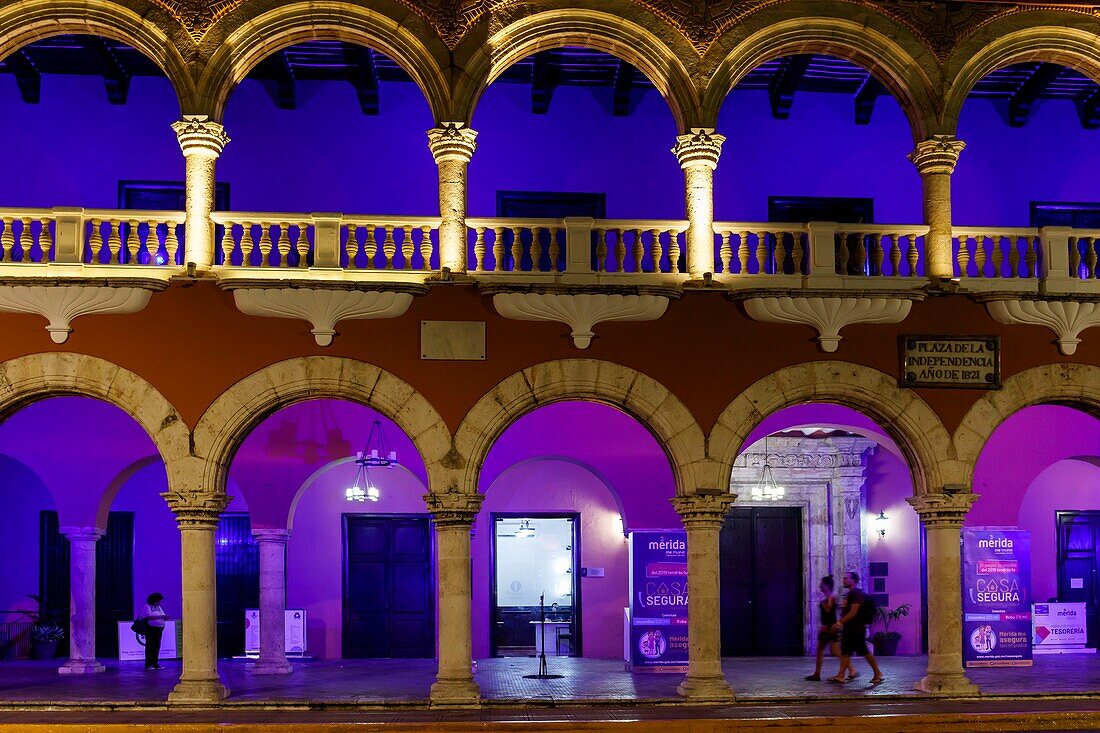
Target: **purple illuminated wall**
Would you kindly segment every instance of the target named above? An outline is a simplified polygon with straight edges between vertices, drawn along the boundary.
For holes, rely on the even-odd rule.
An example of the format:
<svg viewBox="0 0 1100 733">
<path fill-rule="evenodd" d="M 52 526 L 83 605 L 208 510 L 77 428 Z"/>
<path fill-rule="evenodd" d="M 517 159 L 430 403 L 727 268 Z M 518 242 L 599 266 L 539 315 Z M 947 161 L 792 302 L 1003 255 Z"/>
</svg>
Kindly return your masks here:
<svg viewBox="0 0 1100 733">
<path fill-rule="evenodd" d="M 425 131 L 434 124 L 425 100 L 413 83 L 382 83 L 380 117 L 363 116 L 349 83 L 298 83 L 299 110 L 278 110 L 258 82 L 245 81 L 230 98 L 225 121 L 231 141 L 219 164 L 219 179 L 231 183 L 233 208 L 240 210 L 431 214 L 438 210 L 436 169 L 427 147 Z M 479 148 L 470 167 L 470 215 L 493 216 L 497 189 L 606 192 L 609 217 L 678 218 L 684 216 L 683 177 L 670 150 L 676 133 L 670 112 L 657 91 L 645 91 L 631 116 L 615 118 L 609 113 L 609 89 L 557 88 L 548 115 L 531 115 L 529 86 L 498 83 L 488 88 L 473 118 Z M 907 121 L 892 97 L 879 98 L 870 126 L 855 126 L 852 95 L 799 92 L 787 121 L 772 120 L 765 91 L 734 91 L 722 109 L 717 130 L 728 137 L 715 178 L 715 214 L 719 220 L 765 220 L 768 195 L 872 196 L 878 222 L 917 223 L 920 219 L 920 179 L 905 156 L 913 147 Z M 44 76 L 41 105 L 22 104 L 12 75 L 0 75 L 0 95 L 6 110 L 0 121 L 0 204 L 18 206 L 76 205 L 114 207 L 118 179 L 182 179 L 184 163 L 169 125 L 179 116 L 175 95 L 165 79 L 134 78 L 128 105 L 109 105 L 99 77 Z M 1092 173 L 1100 164 L 1096 133 L 1081 129 L 1070 101 L 1041 101 L 1026 128 L 1009 129 L 989 100 L 971 100 L 964 108 L 958 136 L 968 143 L 954 177 L 954 219 L 961 224 L 1026 225 L 1032 199 L 1096 200 Z"/>
</svg>

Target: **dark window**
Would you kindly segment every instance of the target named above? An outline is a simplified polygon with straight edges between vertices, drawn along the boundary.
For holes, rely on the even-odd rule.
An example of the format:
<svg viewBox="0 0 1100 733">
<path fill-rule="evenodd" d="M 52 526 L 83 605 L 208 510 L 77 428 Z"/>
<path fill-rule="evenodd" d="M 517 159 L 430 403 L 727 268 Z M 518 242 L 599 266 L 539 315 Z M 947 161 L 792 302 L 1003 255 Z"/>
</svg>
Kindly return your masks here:
<svg viewBox="0 0 1100 733">
<path fill-rule="evenodd" d="M 185 211 L 185 186 L 183 181 L 131 180 L 123 180 L 118 183 L 118 205 L 120 209 L 163 211 Z M 216 183 L 214 209 L 220 211 L 229 210 L 229 183 Z"/>
<path fill-rule="evenodd" d="M 834 222 L 849 224 L 874 224 L 873 198 L 795 196 L 770 196 L 768 202 L 769 222 L 800 223 L 813 221 Z"/>
<path fill-rule="evenodd" d="M 244 654 L 245 644 L 245 610 L 259 606 L 259 548 L 251 533 L 250 518 L 247 513 L 227 513 L 221 515 L 215 537 L 216 595 L 217 615 L 217 647 L 219 657 L 230 657 Z"/>
<path fill-rule="evenodd" d="M 587 217 L 600 219 L 605 217 L 605 193 L 550 192 L 532 191 L 497 191 L 497 216 L 521 218 L 546 218 Z"/>
<path fill-rule="evenodd" d="M 1100 228 L 1100 203 L 1090 202 L 1032 202 L 1030 208 L 1030 225 L 1034 227 L 1057 226 L 1090 229 Z"/>
</svg>

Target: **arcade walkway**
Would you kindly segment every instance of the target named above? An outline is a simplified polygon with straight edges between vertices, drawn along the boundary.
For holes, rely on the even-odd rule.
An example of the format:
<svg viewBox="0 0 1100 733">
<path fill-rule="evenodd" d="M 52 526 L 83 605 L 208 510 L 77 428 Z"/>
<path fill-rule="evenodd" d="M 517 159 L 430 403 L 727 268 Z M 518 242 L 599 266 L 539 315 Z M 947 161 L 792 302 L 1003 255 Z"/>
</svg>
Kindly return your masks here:
<svg viewBox="0 0 1100 733">
<path fill-rule="evenodd" d="M 307 702 L 315 706 L 425 706 L 435 673 L 435 660 L 348 660 L 296 664 L 295 673 L 287 677 L 253 677 L 244 663 L 223 662 L 220 671 L 233 693 L 228 705 L 296 706 Z M 550 658 L 550 672 L 566 675 L 558 680 L 527 680 L 523 676 L 537 671 L 537 660 L 524 658 L 480 659 L 476 676 L 487 704 L 506 706 L 558 705 L 573 702 L 606 705 L 675 703 L 679 675 L 631 675 L 623 671 L 621 661 Z M 179 663 L 171 663 L 159 673 L 144 673 L 140 663 L 111 664 L 105 674 L 82 677 L 60 677 L 56 672 L 57 662 L 0 662 L 0 708 L 39 707 L 48 704 L 91 706 L 114 703 L 128 705 L 162 705 L 179 675 Z M 857 661 L 862 676 L 852 684 L 840 685 L 802 680 L 811 669 L 812 658 L 727 658 L 724 669 L 741 702 L 762 702 L 923 697 L 911 688 L 927 664 L 924 657 L 898 657 L 879 660 L 888 681 L 875 689 L 867 686 L 867 668 Z M 971 679 L 981 686 L 983 695 L 1019 697 L 1100 694 L 1100 655 L 1068 655 L 1039 657 L 1033 668 L 1012 668 L 971 671 Z M 834 660 L 827 660 L 827 670 L 835 670 Z"/>
</svg>

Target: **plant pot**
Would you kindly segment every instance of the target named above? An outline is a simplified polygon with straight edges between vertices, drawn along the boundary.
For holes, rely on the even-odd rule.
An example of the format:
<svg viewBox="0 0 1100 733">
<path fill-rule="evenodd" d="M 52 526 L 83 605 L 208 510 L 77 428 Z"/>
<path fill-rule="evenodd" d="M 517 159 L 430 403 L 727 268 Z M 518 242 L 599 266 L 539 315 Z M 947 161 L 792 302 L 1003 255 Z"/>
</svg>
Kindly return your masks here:
<svg viewBox="0 0 1100 733">
<path fill-rule="evenodd" d="M 872 638 L 875 656 L 895 656 L 897 652 L 897 648 L 900 641 L 900 635 L 894 636 L 877 635 Z"/>
<path fill-rule="evenodd" d="M 38 641 L 32 642 L 32 655 L 34 659 L 43 660 L 56 659 L 60 640 L 52 640 L 50 641 Z"/>
</svg>

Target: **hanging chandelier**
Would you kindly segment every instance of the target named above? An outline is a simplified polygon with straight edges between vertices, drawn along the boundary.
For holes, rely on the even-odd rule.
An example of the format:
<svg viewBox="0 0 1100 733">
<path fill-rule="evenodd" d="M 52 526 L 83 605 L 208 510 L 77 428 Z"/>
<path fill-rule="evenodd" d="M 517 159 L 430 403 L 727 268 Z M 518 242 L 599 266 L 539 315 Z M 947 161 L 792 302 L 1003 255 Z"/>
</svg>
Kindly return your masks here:
<svg viewBox="0 0 1100 733">
<path fill-rule="evenodd" d="M 354 460 L 357 469 L 353 485 L 345 490 L 346 501 L 362 502 L 367 501 L 377 502 L 380 498 L 380 491 L 371 478 L 369 470 L 382 468 L 391 469 L 398 464 L 396 451 L 388 449 L 383 427 L 380 420 L 374 420 L 363 451 L 358 452 Z"/>
<path fill-rule="evenodd" d="M 752 499 L 759 501 L 779 501 L 785 497 L 785 488 L 777 483 L 769 461 L 769 440 L 766 435 L 765 440 L 763 466 L 759 483 L 751 488 L 750 493 Z"/>
</svg>

